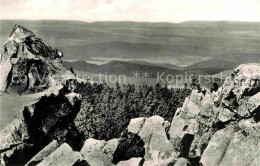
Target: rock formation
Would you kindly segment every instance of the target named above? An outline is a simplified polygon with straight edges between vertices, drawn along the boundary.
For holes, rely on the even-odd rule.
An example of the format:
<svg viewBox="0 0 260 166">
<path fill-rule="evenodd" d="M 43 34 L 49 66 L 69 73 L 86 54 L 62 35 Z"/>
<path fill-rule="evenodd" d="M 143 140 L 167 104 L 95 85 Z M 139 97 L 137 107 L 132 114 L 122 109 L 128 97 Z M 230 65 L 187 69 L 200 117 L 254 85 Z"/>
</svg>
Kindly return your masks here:
<svg viewBox="0 0 260 166">
<path fill-rule="evenodd" d="M 36 153 L 41 153 L 38 156 L 46 150 L 39 151 L 47 145 L 53 140 L 57 140 L 59 144 L 65 142 L 72 143 L 73 139 L 73 121 L 80 109 L 81 101 L 81 97 L 80 95 L 70 91 L 64 94 L 62 90 L 58 95 L 50 94 L 52 95 L 41 97 L 39 101 L 36 103 L 25 107 L 23 111 L 23 120 L 17 120 L 1 132 L 0 146 L 1 158 L 5 165 L 11 165 L 15 163 L 18 163 L 22 165 L 29 161 L 29 159 L 36 155 L 32 160 L 38 161 Z M 23 157 L 18 159 L 15 157 L 22 155 Z"/>
<path fill-rule="evenodd" d="M 96 140 L 91 138 L 87 140 L 86 141 L 80 152 L 83 156 L 84 159 L 91 165 L 105 165 L 110 166 L 108 165 L 113 165 L 112 163 L 113 159 L 113 155 L 118 145 L 119 139 L 113 139 L 108 141 L 104 141 Z"/>
<path fill-rule="evenodd" d="M 177 156 L 173 146 L 167 137 L 167 132 L 166 132 L 169 128 L 170 127 L 170 123 L 166 121 L 162 118 L 159 116 L 155 116 L 148 118 L 144 118 L 132 119 L 128 127 L 128 131 L 137 134 L 141 137 L 145 144 L 145 154 L 144 158 L 145 160 L 143 165 L 168 165 L 174 162 Z"/>
<path fill-rule="evenodd" d="M 47 44 L 41 39 L 34 34 L 34 33 L 19 25 L 15 25 L 8 39 L 4 45 L 2 50 L 0 54 L 0 69 L 1 73 L 0 78 L 0 91 L 10 91 L 15 92 L 22 93 L 26 91 L 35 92 L 41 91 L 57 84 L 58 82 L 58 75 L 65 71 L 61 64 L 61 58 L 63 55 L 61 51 L 54 49 Z"/>
<path fill-rule="evenodd" d="M 204 166 L 211 166 L 234 165 L 244 166 L 251 165 L 253 166 L 260 165 L 260 136 L 260 107 L 259 103 L 260 97 L 260 64 L 249 64 L 247 65 L 241 65 L 236 69 L 235 69 L 230 77 L 226 79 L 222 87 L 216 92 L 212 94 L 208 93 L 204 95 L 195 91 L 193 91 L 191 96 L 185 100 L 184 106 L 176 111 L 169 133 L 170 133 L 170 138 L 175 148 L 179 153 L 179 157 L 184 157 L 192 162 L 200 160 L 200 163 Z"/>
</svg>

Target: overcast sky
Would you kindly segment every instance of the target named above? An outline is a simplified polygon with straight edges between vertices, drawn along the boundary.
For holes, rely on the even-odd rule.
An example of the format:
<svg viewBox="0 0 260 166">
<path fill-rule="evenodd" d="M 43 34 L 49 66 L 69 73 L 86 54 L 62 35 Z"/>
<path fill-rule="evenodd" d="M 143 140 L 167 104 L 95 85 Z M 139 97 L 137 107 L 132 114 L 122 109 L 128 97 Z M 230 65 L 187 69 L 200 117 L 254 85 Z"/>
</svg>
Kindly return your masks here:
<svg viewBox="0 0 260 166">
<path fill-rule="evenodd" d="M 191 20 L 218 20 L 241 21 L 260 21 L 260 0 L 0 0 L 0 19 L 51 19 L 74 20 L 80 20 L 89 22 L 96 21 L 138 21 L 161 22 L 179 22 Z"/>
</svg>

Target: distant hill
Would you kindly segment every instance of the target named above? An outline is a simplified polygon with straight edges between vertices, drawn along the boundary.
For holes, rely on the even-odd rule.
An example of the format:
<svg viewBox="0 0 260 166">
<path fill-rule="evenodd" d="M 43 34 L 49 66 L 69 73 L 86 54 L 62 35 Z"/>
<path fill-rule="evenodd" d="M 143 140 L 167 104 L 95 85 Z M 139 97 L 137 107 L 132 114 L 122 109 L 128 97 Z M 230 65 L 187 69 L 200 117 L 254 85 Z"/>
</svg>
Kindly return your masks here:
<svg viewBox="0 0 260 166">
<path fill-rule="evenodd" d="M 187 75 L 187 76 L 195 74 L 198 75 L 213 75 L 223 71 L 223 69 L 217 68 L 207 68 L 187 69 L 183 70 L 179 69 L 172 69 L 165 67 L 161 66 L 157 66 L 153 64 L 145 63 L 140 63 L 116 61 L 112 61 L 106 64 L 100 65 L 99 65 L 88 63 L 84 61 L 75 61 L 71 62 L 63 61 L 63 66 L 69 69 L 71 67 L 76 70 L 81 71 L 93 73 L 99 73 L 111 75 L 112 74 L 117 75 L 121 75 L 123 74 L 127 76 L 133 76 L 135 72 L 140 73 L 138 74 L 142 75 L 146 72 L 149 73 L 149 77 L 156 78 L 158 73 L 160 74 L 165 73 L 164 76 L 168 74 L 176 75 L 179 74 L 184 76 Z"/>
<path fill-rule="evenodd" d="M 150 65 L 149 63 L 144 64 L 140 64 L 131 62 L 113 61 L 110 62 L 106 64 L 101 65 L 97 65 L 89 63 L 82 61 L 77 61 L 71 62 L 63 61 L 63 66 L 69 69 L 71 67 L 76 70 L 88 72 L 93 73 L 97 73 L 108 74 L 108 75 L 112 74 L 119 75 L 123 74 L 128 76 L 132 76 L 136 72 L 140 74 L 141 75 L 146 72 L 149 74 L 149 77 L 155 77 L 157 76 L 157 72 L 160 73 L 174 74 L 174 75 L 182 73 L 180 72 L 182 71 L 167 68 L 163 67 Z"/>
<path fill-rule="evenodd" d="M 137 72 L 141 74 L 141 75 L 146 72 L 149 73 L 149 77 L 156 77 L 157 75 L 157 73 L 163 73 L 177 75 L 175 74 L 180 74 L 181 72 L 177 70 L 165 68 L 166 67 L 155 66 L 147 64 L 140 64 L 132 63 L 117 61 L 113 61 L 103 65 L 100 65 L 98 69 L 95 70 L 95 72 L 105 73 L 112 74 L 124 74 L 129 76 L 133 76 L 133 73 Z"/>
<path fill-rule="evenodd" d="M 224 78 L 226 78 L 232 74 L 233 70 L 227 70 L 223 71 L 219 73 L 212 75 L 213 78 L 218 78 L 224 80 L 226 79 Z"/>
<path fill-rule="evenodd" d="M 227 70 L 231 70 L 237 67 L 239 65 L 232 62 L 229 62 L 217 60 L 212 59 L 210 60 L 204 61 L 196 63 L 185 68 L 186 70 L 195 69 L 203 69 L 207 68 L 205 69 L 211 68 L 216 69 Z"/>
<path fill-rule="evenodd" d="M 198 27 L 224 27 L 232 29 L 237 29 L 239 28 L 244 29 L 248 28 L 246 29 L 257 30 L 257 31 L 259 30 L 260 22 L 255 22 L 237 21 L 188 21 L 184 22 L 177 24 L 183 26 Z"/>
<path fill-rule="evenodd" d="M 64 55 L 64 60 L 81 60 L 88 61 L 94 58 L 109 59 L 123 58 L 128 61 L 136 61 L 133 59 L 140 59 L 145 62 L 154 63 L 159 59 L 169 64 L 174 65 L 185 66 L 202 61 L 206 60 L 202 58 L 214 59 L 237 64 L 255 62 L 259 62 L 260 52 L 259 41 L 260 43 L 260 23 L 254 22 L 238 22 L 216 21 L 192 21 L 175 24 L 159 22 L 160 23 L 136 22 L 96 22 L 90 23 L 78 21 L 58 21 L 44 20 L 40 21 L 22 20 L 0 20 L 0 44 L 3 44 L 8 37 L 9 31 L 15 24 L 19 24 L 31 30 L 38 36 L 46 40 L 47 43 L 63 51 Z M 200 60 L 194 62 L 194 59 Z"/>
<path fill-rule="evenodd" d="M 129 63 L 144 64 L 155 66 L 167 68 L 172 69 L 181 69 L 181 67 L 179 67 L 179 66 L 167 63 L 152 63 L 141 61 L 126 61 Z"/>
</svg>

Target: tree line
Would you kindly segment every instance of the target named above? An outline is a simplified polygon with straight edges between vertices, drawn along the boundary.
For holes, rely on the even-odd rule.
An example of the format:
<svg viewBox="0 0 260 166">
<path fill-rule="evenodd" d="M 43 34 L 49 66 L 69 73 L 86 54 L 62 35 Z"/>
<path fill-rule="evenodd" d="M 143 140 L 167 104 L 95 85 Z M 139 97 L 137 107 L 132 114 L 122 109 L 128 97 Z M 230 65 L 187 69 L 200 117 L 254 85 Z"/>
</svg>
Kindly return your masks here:
<svg viewBox="0 0 260 166">
<path fill-rule="evenodd" d="M 165 86 L 160 85 L 159 83 L 153 86 L 147 85 L 138 86 L 133 84 L 125 84 L 121 85 L 117 83 L 113 85 L 109 85 L 105 83 L 100 84 L 94 83 L 95 84 L 85 83 L 78 83 L 76 90 L 81 94 L 82 98 L 81 110 L 74 121 L 75 125 L 80 133 L 86 138 L 104 139 L 107 140 L 114 138 L 118 138 L 124 129 L 126 129 L 131 119 L 139 117 L 149 117 L 154 115 L 158 115 L 164 118 L 168 121 L 171 122 L 177 108 L 181 107 L 186 97 L 190 95 L 192 89 L 188 87 L 180 88 L 172 88 L 170 89 Z"/>
</svg>

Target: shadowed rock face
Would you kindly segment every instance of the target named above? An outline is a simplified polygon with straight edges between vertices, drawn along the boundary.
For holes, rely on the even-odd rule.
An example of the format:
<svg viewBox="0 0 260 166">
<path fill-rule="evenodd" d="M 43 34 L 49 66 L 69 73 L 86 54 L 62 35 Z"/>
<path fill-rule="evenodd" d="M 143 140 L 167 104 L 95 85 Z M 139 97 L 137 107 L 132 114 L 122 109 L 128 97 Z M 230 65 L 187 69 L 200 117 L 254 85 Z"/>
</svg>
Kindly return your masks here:
<svg viewBox="0 0 260 166">
<path fill-rule="evenodd" d="M 46 96 L 42 97 L 36 104 L 26 107 L 25 108 L 23 113 L 25 122 L 28 127 L 28 131 L 32 137 L 36 139 L 34 140 L 37 142 L 41 141 L 38 139 L 47 135 L 53 139 L 60 140 L 65 139 L 65 138 L 69 124 L 73 121 L 78 112 L 80 108 L 81 101 L 79 94 L 71 93 L 66 95 L 60 95 L 54 96 L 56 95 Z"/>
<path fill-rule="evenodd" d="M 53 76 L 60 74 L 64 69 L 60 63 L 60 59 L 63 55 L 61 51 L 54 49 L 47 44 L 39 38 L 32 32 L 21 26 L 15 25 L 8 39 L 4 45 L 0 57 L 0 69 L 1 73 L 0 80 L 0 90 L 3 91 L 9 90 L 8 91 L 19 93 L 22 93 L 28 90 L 35 92 L 41 91 L 55 85 L 55 77 Z"/>
<path fill-rule="evenodd" d="M 145 150 L 144 145 L 145 145 L 142 139 L 136 134 L 131 133 L 129 132 L 125 132 L 120 139 L 117 147 L 114 153 L 113 158 L 113 163 L 116 164 L 120 162 L 118 161 L 123 161 L 128 160 L 132 158 L 139 157 L 143 158 L 145 154 Z"/>
</svg>

